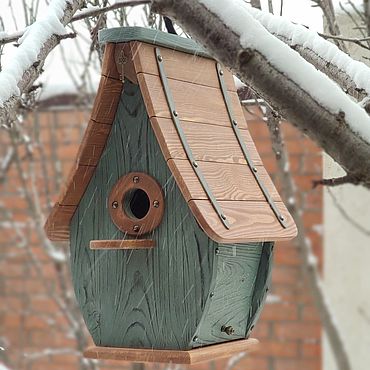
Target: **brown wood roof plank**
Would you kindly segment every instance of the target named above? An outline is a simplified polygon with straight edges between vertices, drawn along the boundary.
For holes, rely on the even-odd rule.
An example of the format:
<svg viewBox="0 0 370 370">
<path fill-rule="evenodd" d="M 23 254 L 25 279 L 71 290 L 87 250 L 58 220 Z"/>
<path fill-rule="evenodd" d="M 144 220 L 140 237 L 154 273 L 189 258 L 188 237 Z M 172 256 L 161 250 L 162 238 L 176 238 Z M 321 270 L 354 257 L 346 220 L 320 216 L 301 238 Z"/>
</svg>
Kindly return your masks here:
<svg viewBox="0 0 370 370">
<path fill-rule="evenodd" d="M 81 143 L 79 149 L 77 156 L 77 162 L 81 165 L 96 166 L 102 154 L 112 126 L 111 125 L 98 123 L 92 120 L 90 120 Z"/>
<path fill-rule="evenodd" d="M 176 109 L 181 120 L 225 126 L 230 126 L 230 121 L 222 93 L 219 89 L 182 81 L 172 79 L 168 79 L 169 84 L 175 103 Z M 171 118 L 168 104 L 163 89 L 160 77 L 144 73 L 138 73 L 138 79 L 139 83 L 147 109 L 149 117 L 158 117 Z M 230 98 L 233 108 L 235 117 L 239 124 L 240 128 L 247 128 L 247 126 L 242 109 L 240 105 L 238 96 L 236 92 L 230 92 Z"/>
<path fill-rule="evenodd" d="M 106 43 L 104 51 L 104 55 L 102 65 L 101 75 L 118 80 L 120 80 L 120 75 L 117 69 L 115 61 L 115 52 L 116 44 L 112 43 Z"/>
<path fill-rule="evenodd" d="M 53 208 L 45 224 L 44 229 L 47 236 L 50 240 L 55 241 L 69 241 L 69 227 L 70 221 L 77 208 L 76 206 L 62 206 L 56 203 Z"/>
<path fill-rule="evenodd" d="M 224 200 L 265 201 L 265 198 L 258 185 L 251 171 L 247 165 L 198 161 L 198 165 L 202 172 L 212 193 L 218 201 Z M 188 160 L 170 159 L 168 164 L 186 200 L 197 199 L 208 199 L 206 194 L 194 172 L 194 171 Z M 271 180 L 263 166 L 256 166 L 261 179 L 268 191 L 274 201 L 281 201 L 280 197 L 275 188 Z"/>
<path fill-rule="evenodd" d="M 77 206 L 79 203 L 89 183 L 91 178 L 95 171 L 96 166 L 87 166 L 76 164 L 74 168 L 71 169 L 70 175 L 60 195 L 58 202 L 60 205 L 67 206 Z"/>
<path fill-rule="evenodd" d="M 216 71 L 216 61 L 214 60 L 170 49 L 159 47 L 162 55 L 167 77 L 173 79 L 185 81 L 199 85 L 203 85 L 212 87 L 219 88 L 219 82 Z M 135 42 L 133 51 L 135 68 L 137 73 L 145 73 L 155 75 L 159 75 L 155 53 L 155 46 L 149 44 Z M 224 78 L 228 91 L 236 91 L 232 73 L 225 68 L 224 71 Z"/>
<path fill-rule="evenodd" d="M 287 221 L 287 228 L 283 228 L 272 211 L 269 205 L 266 201 L 220 201 L 219 204 L 227 218 L 230 224 L 230 230 L 226 229 L 222 223 L 208 200 L 191 200 L 188 203 L 193 213 L 197 219 L 200 225 L 209 237 L 219 243 L 241 243 L 261 241 L 288 240 L 294 238 L 297 234 L 297 230 L 293 220 L 283 203 L 279 201 L 275 203 L 278 209 Z"/>
<path fill-rule="evenodd" d="M 94 104 L 91 115 L 91 119 L 99 123 L 112 124 L 114 119 L 120 98 L 122 89 L 122 83 L 121 81 L 104 76 L 102 76 L 100 82 Z"/>
<path fill-rule="evenodd" d="M 229 127 L 204 124 L 196 123 L 198 122 L 180 121 L 190 147 L 196 160 L 245 164 L 247 163 L 230 124 Z M 186 159 L 187 157 L 178 135 L 175 127 L 171 119 L 165 118 L 152 117 L 151 123 L 164 155 L 167 160 L 171 158 L 182 159 Z M 262 161 L 259 155 L 248 130 L 242 129 L 241 133 L 248 148 L 253 162 L 257 165 L 262 165 Z"/>
</svg>

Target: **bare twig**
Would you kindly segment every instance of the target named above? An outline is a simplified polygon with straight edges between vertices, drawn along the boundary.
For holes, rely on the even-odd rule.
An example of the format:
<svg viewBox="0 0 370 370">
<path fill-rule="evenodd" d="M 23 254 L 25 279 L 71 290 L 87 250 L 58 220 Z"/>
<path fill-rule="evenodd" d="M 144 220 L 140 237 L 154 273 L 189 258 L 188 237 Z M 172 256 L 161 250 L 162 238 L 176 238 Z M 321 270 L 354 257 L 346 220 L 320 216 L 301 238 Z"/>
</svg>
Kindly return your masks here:
<svg viewBox="0 0 370 370">
<path fill-rule="evenodd" d="M 354 176 L 349 175 L 345 175 L 345 176 L 339 178 L 323 179 L 317 180 L 313 180 L 313 188 L 314 188 L 320 185 L 324 186 L 328 186 L 332 187 L 341 185 L 346 184 L 352 184 L 356 185 L 360 184 L 360 183 L 359 179 Z"/>
<path fill-rule="evenodd" d="M 298 231 L 298 235 L 296 241 L 300 255 L 303 269 L 308 279 L 309 286 L 319 313 L 322 324 L 327 335 L 332 349 L 335 355 L 335 360 L 339 370 L 351 370 L 348 353 L 345 347 L 343 338 L 340 332 L 340 327 L 337 325 L 330 306 L 326 298 L 317 264 L 317 260 L 313 253 L 311 245 L 306 237 L 301 213 L 295 201 L 288 201 L 295 198 L 295 184 L 291 172 L 287 170 L 289 162 L 288 158 L 288 154 L 285 148 L 282 134 L 280 128 L 280 121 L 278 116 L 268 109 L 267 112 L 267 122 L 279 170 L 279 175 L 282 181 L 283 187 L 283 194 L 290 212 L 295 221 Z"/>
<path fill-rule="evenodd" d="M 151 0 L 120 0 L 112 5 L 104 7 L 100 7 L 88 8 L 81 11 L 79 13 L 72 17 L 71 22 L 75 22 L 81 20 L 98 16 L 105 13 L 125 7 L 136 6 L 150 3 Z M 0 45 L 6 44 L 8 43 L 15 42 L 24 34 L 25 30 L 20 30 L 8 35 L 0 36 Z"/>
</svg>

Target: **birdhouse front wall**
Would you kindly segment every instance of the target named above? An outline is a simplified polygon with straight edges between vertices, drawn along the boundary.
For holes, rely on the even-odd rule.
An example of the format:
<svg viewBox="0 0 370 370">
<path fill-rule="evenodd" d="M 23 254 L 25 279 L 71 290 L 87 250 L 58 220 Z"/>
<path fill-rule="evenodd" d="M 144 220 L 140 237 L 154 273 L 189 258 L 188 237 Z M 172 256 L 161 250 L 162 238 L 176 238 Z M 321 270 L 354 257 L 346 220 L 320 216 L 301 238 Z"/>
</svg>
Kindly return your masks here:
<svg viewBox="0 0 370 370">
<path fill-rule="evenodd" d="M 118 108 L 107 143 L 88 186 L 72 219 L 70 230 L 72 275 L 77 299 L 87 325 L 96 345 L 105 346 L 139 348 L 188 349 L 206 344 L 217 343 L 233 339 L 245 338 L 255 316 L 251 308 L 257 296 L 266 294 L 264 289 L 256 291 L 255 285 L 262 254 L 271 254 L 271 243 L 260 243 L 234 246 L 230 245 L 220 246 L 209 238 L 198 226 L 167 165 L 151 126 L 140 91 L 138 86 L 126 79 Z M 110 217 L 109 195 L 117 181 L 123 176 L 134 171 L 146 173 L 158 181 L 163 190 L 165 202 L 165 212 L 161 224 L 149 234 L 143 237 L 154 241 L 155 248 L 141 250 L 93 250 L 89 248 L 90 241 L 99 241 L 138 239 L 120 231 Z M 221 329 L 232 326 L 233 333 L 228 334 Z M 263 286 L 267 285 L 268 277 L 262 273 Z M 254 305 L 260 307 L 262 302 L 259 298 Z"/>
</svg>

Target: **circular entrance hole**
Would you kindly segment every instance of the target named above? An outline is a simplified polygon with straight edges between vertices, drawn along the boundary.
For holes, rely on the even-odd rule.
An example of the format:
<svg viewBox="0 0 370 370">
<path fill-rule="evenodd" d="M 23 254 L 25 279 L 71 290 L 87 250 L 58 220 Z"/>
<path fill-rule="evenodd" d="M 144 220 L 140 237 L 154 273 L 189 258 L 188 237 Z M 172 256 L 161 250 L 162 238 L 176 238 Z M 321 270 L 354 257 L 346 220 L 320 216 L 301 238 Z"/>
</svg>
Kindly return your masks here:
<svg viewBox="0 0 370 370">
<path fill-rule="evenodd" d="M 147 194 L 144 190 L 140 189 L 134 189 L 130 191 L 125 195 L 124 204 L 124 208 L 129 217 L 133 218 L 140 219 L 144 218 L 148 213 L 150 208 L 150 202 L 149 198 Z"/>
</svg>

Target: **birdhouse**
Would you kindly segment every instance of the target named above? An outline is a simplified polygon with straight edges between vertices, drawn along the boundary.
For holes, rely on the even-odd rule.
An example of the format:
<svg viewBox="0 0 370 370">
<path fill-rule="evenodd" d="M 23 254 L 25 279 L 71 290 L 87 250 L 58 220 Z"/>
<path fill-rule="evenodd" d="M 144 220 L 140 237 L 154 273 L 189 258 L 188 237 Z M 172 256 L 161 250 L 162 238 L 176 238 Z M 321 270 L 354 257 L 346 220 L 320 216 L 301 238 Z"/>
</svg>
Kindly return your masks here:
<svg viewBox="0 0 370 370">
<path fill-rule="evenodd" d="M 192 40 L 150 29 L 135 27 L 102 30 L 99 37 L 105 48 L 101 79 L 86 132 L 68 181 L 46 222 L 45 229 L 50 240 L 70 242 L 72 276 L 76 298 L 89 331 L 96 346 L 86 350 L 85 355 L 90 358 L 156 362 L 193 363 L 228 356 L 233 353 L 255 349 L 258 341 L 250 338 L 268 289 L 274 241 L 292 239 L 296 234 L 296 227 L 264 167 L 250 135 L 238 97 L 231 72 L 214 60 Z"/>
</svg>

